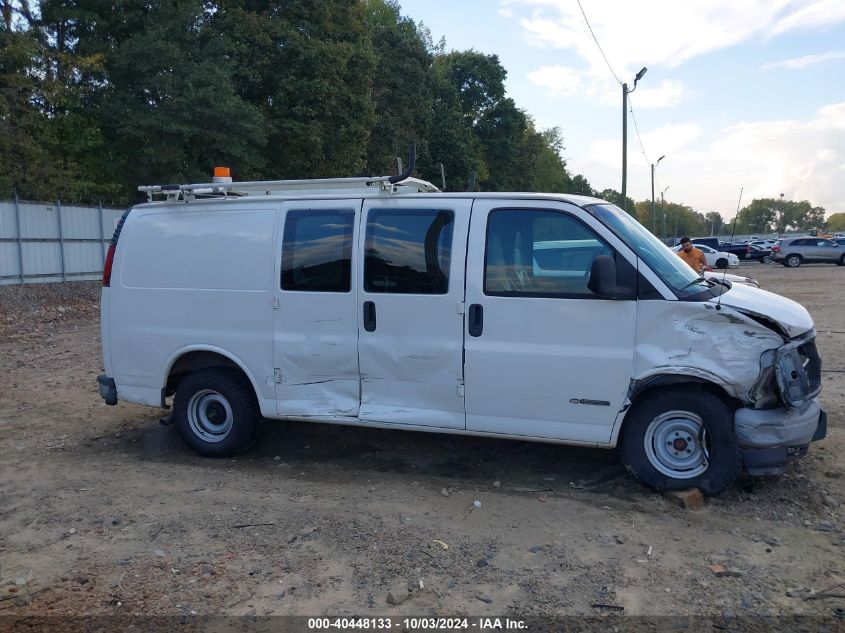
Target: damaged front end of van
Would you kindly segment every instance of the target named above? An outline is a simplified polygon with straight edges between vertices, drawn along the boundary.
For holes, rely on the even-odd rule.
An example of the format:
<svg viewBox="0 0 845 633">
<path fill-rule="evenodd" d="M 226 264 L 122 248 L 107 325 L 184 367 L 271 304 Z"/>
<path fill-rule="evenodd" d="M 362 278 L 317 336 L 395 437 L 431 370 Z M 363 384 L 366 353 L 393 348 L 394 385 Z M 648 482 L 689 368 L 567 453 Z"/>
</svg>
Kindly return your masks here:
<svg viewBox="0 0 845 633">
<path fill-rule="evenodd" d="M 810 443 L 826 437 L 827 419 L 818 399 L 821 389 L 821 359 L 815 344 L 816 333 L 809 313 L 800 305 L 786 298 L 759 289 L 733 284 L 717 297 L 705 302 L 643 303 L 635 361 L 633 392 L 660 384 L 692 378 L 703 383 L 718 385 L 734 404 L 734 430 L 742 456 L 743 468 L 752 475 L 774 475 L 782 473 L 787 462 L 805 454 Z M 674 324 L 671 329 L 665 327 L 667 320 Z"/>
</svg>

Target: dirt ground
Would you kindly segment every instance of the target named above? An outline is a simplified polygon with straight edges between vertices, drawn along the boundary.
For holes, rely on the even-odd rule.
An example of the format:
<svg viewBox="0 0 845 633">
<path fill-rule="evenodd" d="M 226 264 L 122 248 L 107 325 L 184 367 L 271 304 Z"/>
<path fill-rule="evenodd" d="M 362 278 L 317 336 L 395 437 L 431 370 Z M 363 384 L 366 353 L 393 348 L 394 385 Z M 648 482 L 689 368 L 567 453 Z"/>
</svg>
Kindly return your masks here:
<svg viewBox="0 0 845 633">
<path fill-rule="evenodd" d="M 620 466 L 615 452 L 508 441 L 268 421 L 254 450 L 235 459 L 207 460 L 186 449 L 173 428 L 159 425 L 160 411 L 132 405 L 104 406 L 94 381 L 101 369 L 97 284 L 0 287 L 0 615 L 50 614 L 413 615 L 592 614 L 828 615 L 845 614 L 845 538 L 840 501 L 845 499 L 845 281 L 845 269 L 817 264 L 793 269 L 749 263 L 741 271 L 756 276 L 764 287 L 805 304 L 815 319 L 824 366 L 822 399 L 830 422 L 829 436 L 779 478 L 746 478 L 696 512 L 684 510 L 633 480 Z M 388 605 L 387 596 L 409 586 L 412 596 L 400 605 Z M 709 566 L 721 563 L 731 574 L 718 576 Z"/>
</svg>

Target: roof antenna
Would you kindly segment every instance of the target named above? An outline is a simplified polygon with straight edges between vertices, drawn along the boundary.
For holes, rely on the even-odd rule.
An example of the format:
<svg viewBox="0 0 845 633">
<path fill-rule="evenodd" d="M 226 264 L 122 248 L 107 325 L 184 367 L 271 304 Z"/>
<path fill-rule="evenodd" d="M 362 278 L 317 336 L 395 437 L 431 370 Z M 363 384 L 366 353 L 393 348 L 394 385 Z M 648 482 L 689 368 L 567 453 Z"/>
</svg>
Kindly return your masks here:
<svg viewBox="0 0 845 633">
<path fill-rule="evenodd" d="M 736 212 L 733 224 L 731 236 L 730 240 L 730 244 L 732 245 L 735 233 L 736 226 L 740 210 L 741 201 L 744 188 L 743 186 L 741 189 Z M 727 265 L 723 273 L 723 280 L 720 285 L 720 289 L 718 297 L 716 309 L 717 311 L 721 309 L 720 303 L 723 290 L 725 286 L 725 282 L 727 271 Z"/>
<path fill-rule="evenodd" d="M 415 142 L 412 142 L 409 149 L 408 168 L 402 173 L 389 177 L 388 182 L 391 184 L 396 184 L 405 180 L 411 176 L 415 167 L 416 153 Z M 400 168 L 401 166 L 401 160 L 400 162 Z"/>
<path fill-rule="evenodd" d="M 445 168 L 442 162 L 438 163 L 438 164 L 440 171 L 442 187 L 441 191 L 446 191 L 445 169 Z"/>
</svg>

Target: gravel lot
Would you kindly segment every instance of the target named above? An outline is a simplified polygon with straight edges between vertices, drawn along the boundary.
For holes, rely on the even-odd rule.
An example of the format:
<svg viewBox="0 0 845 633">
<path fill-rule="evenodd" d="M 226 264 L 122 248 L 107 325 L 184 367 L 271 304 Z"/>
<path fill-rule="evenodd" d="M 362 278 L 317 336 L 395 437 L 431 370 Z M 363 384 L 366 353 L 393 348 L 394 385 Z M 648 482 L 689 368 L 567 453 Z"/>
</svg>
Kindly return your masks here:
<svg viewBox="0 0 845 633">
<path fill-rule="evenodd" d="M 268 421 L 256 448 L 235 460 L 201 459 L 183 446 L 172 427 L 159 426 L 160 411 L 124 404 L 104 406 L 94 381 L 101 368 L 97 285 L 85 283 L 0 289 L 0 615 L 59 614 L 399 615 L 602 614 L 621 606 L 625 614 L 726 615 L 832 614 L 845 606 L 845 539 L 840 501 L 845 499 L 845 434 L 841 428 L 845 415 L 845 269 L 817 264 L 794 269 L 748 264 L 740 272 L 758 277 L 765 288 L 800 301 L 815 317 L 825 369 L 822 400 L 830 418 L 829 436 L 780 478 L 745 479 L 698 511 L 686 511 L 633 481 L 622 469 L 614 452 L 507 441 Z M 388 593 L 403 597 L 410 586 L 411 596 L 399 605 L 388 605 Z M 733 573 L 720 577 L 709 567 L 718 563 Z"/>
</svg>

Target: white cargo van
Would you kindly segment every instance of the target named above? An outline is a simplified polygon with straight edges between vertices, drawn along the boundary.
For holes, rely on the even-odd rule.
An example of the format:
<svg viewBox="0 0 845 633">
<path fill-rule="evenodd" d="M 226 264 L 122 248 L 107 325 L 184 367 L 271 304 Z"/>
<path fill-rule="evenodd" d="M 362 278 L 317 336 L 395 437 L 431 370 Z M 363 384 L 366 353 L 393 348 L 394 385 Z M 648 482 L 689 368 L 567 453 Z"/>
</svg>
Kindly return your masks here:
<svg viewBox="0 0 845 633">
<path fill-rule="evenodd" d="M 697 486 L 710 495 L 729 487 L 743 467 L 754 474 L 775 473 L 826 433 L 826 416 L 819 406 L 820 364 L 811 317 L 800 304 L 760 289 L 704 280 L 629 215 L 603 200 L 562 194 L 445 193 L 406 174 L 390 177 L 141 187 L 152 202 L 131 207 L 117 228 L 108 256 L 102 295 L 102 341 L 106 373 L 97 379 L 107 404 L 123 401 L 168 408 L 183 440 L 204 456 L 229 456 L 250 446 L 262 417 L 619 448 L 624 463 L 642 481 L 661 490 Z"/>
</svg>

